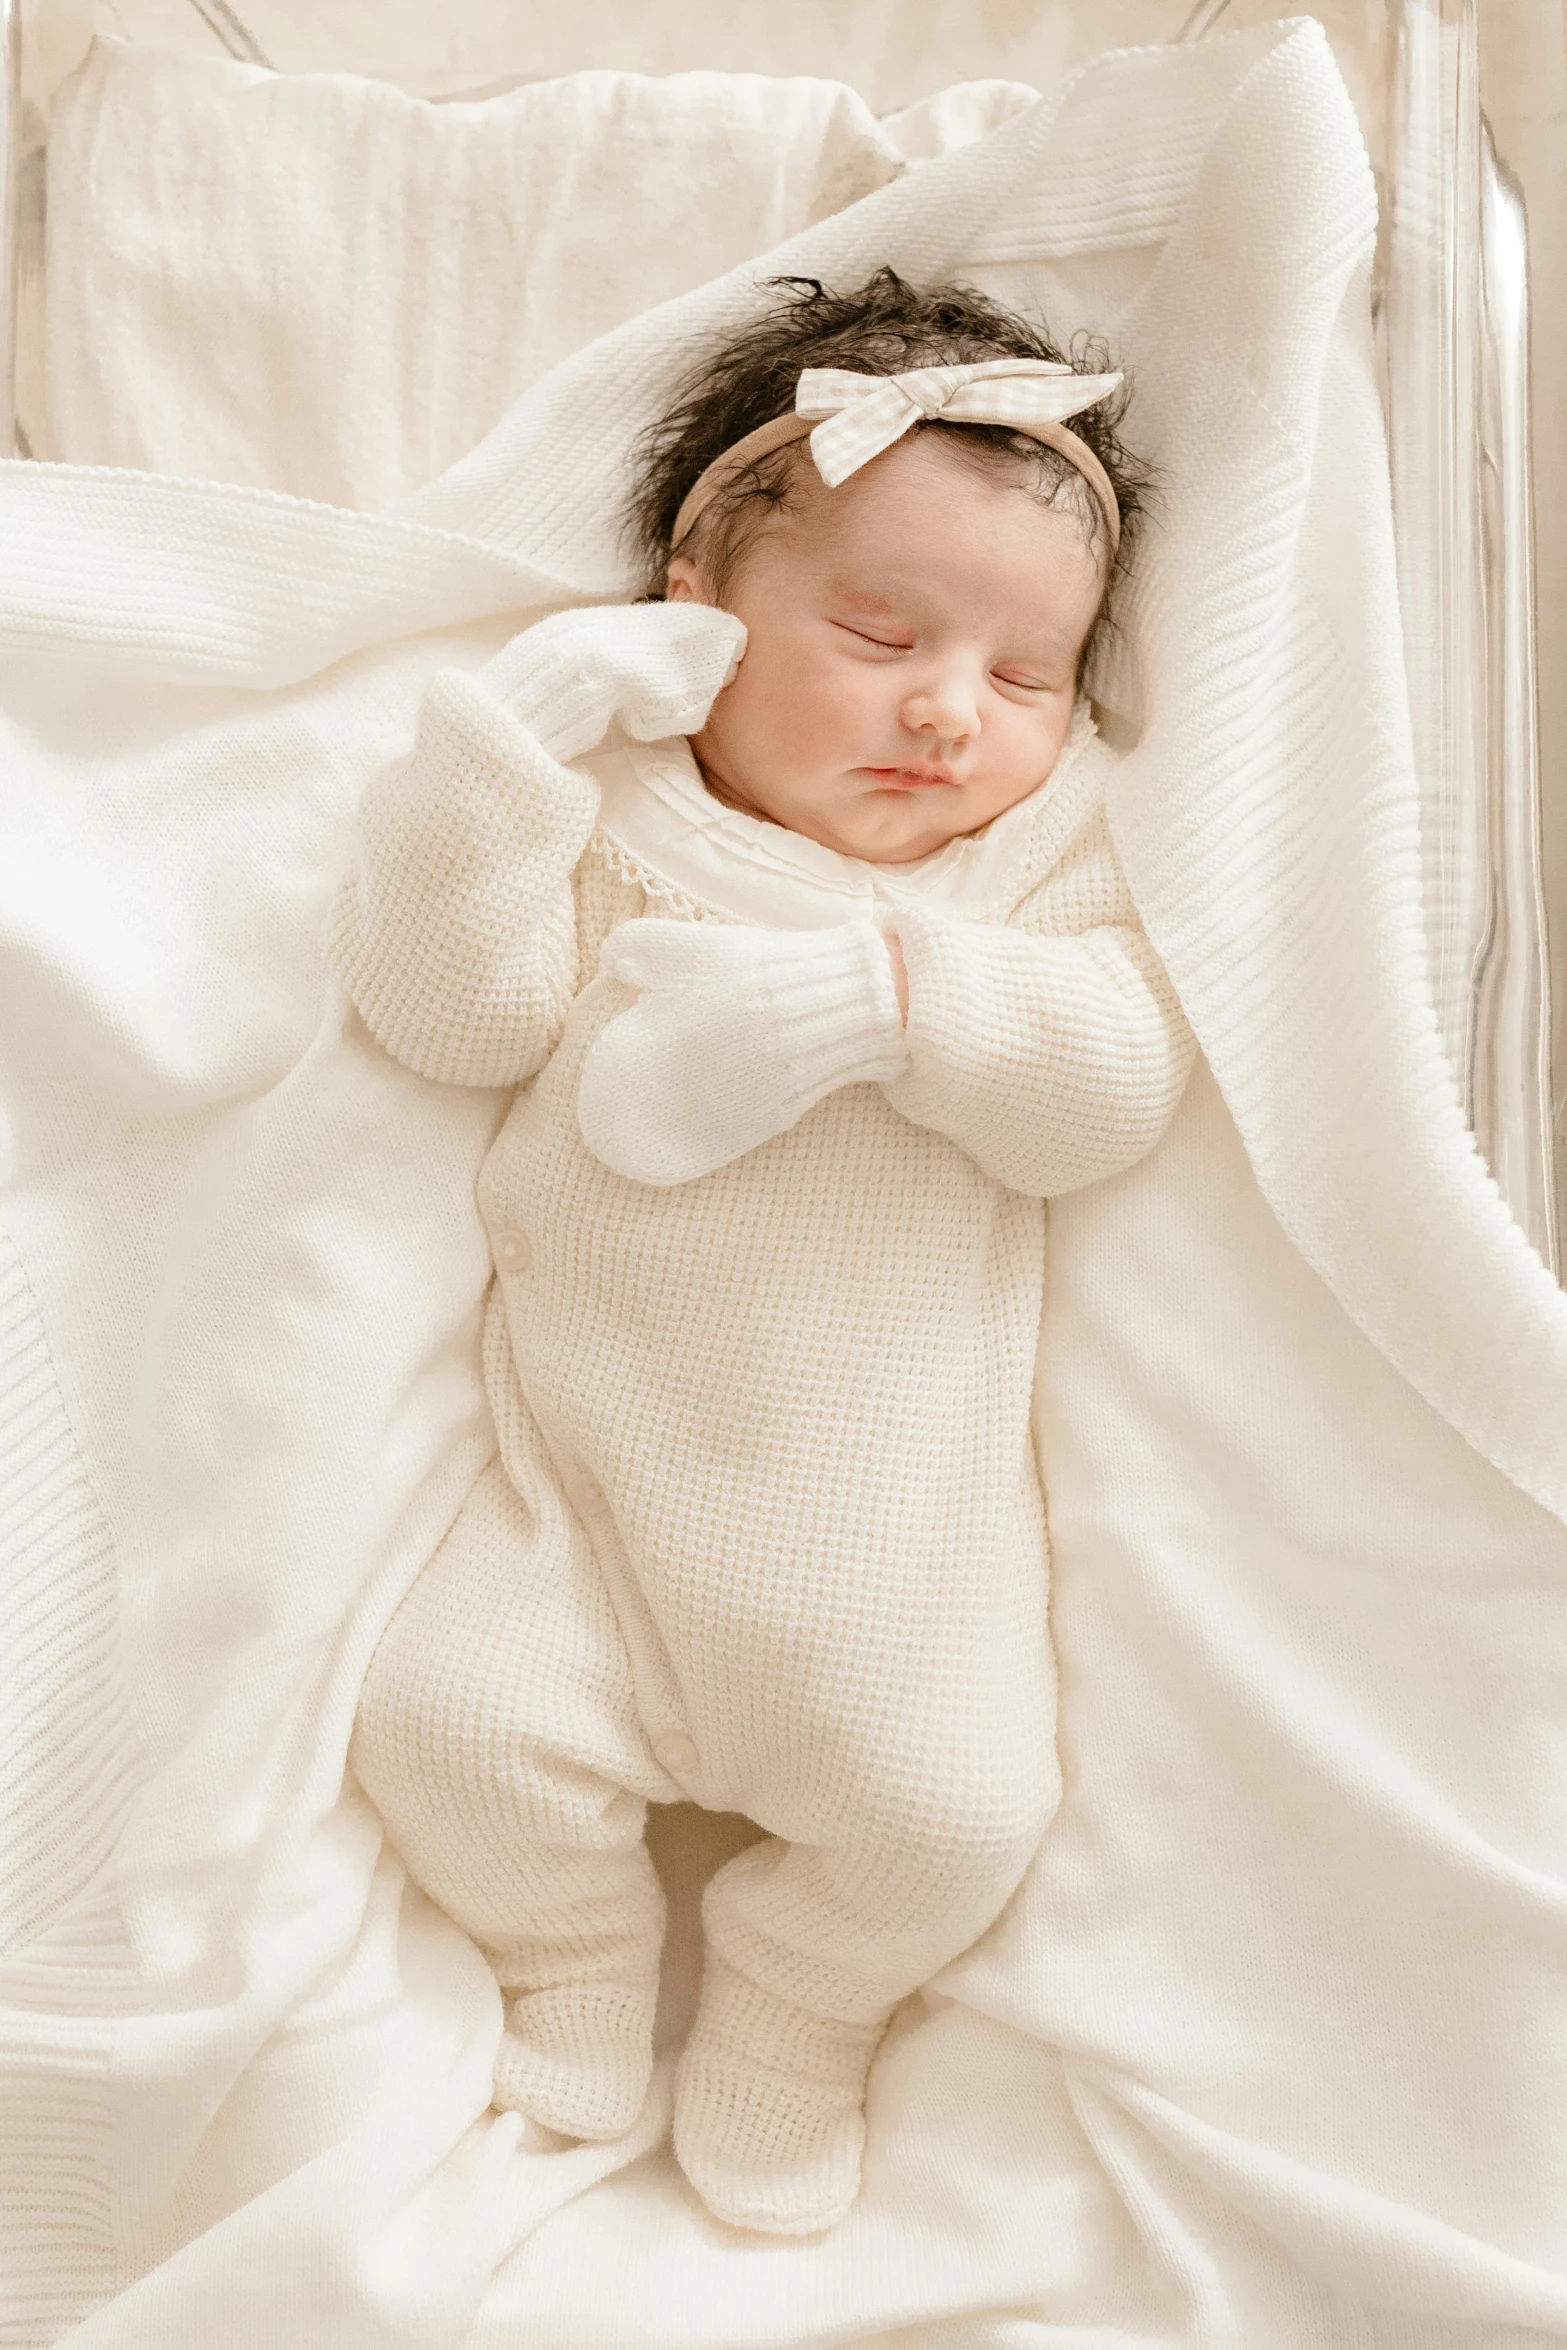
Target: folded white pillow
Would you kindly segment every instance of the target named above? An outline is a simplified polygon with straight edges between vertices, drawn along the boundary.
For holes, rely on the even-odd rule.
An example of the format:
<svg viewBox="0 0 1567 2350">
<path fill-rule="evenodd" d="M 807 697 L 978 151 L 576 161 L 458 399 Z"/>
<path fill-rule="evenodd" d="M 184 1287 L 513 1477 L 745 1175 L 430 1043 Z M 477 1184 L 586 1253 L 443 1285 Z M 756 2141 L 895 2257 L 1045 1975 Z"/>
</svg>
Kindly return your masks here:
<svg viewBox="0 0 1567 2350">
<path fill-rule="evenodd" d="M 580 73 L 474 104 L 428 104 L 388 84 L 338 74 L 276 75 L 253 67 L 99 41 L 59 95 L 49 148 L 43 420 L 30 420 L 39 455 L 251 483 L 367 509 L 391 502 L 432 479 L 477 443 L 522 391 L 564 357 L 622 322 L 731 268 L 896 177 L 904 160 L 854 92 L 832 81 L 755 75 Z"/>
</svg>

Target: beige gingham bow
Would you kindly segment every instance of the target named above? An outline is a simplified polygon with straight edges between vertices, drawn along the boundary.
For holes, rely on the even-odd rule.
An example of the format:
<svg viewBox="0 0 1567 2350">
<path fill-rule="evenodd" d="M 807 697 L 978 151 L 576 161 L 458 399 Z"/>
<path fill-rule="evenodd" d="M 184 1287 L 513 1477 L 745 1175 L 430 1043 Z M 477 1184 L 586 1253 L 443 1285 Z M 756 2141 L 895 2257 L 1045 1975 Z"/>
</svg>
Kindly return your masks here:
<svg viewBox="0 0 1567 2350">
<path fill-rule="evenodd" d="M 805 369 L 797 380 L 796 414 L 826 419 L 809 434 L 816 469 L 824 483 L 834 487 L 889 446 L 918 421 L 942 418 L 955 423 L 1010 425 L 1021 429 L 1058 423 L 1104 398 L 1123 381 L 1120 371 L 1086 376 L 1059 362 L 1005 359 L 982 363 L 934 365 L 884 377 L 841 369 Z"/>
<path fill-rule="evenodd" d="M 1095 451 L 1062 420 L 1103 399 L 1123 381 L 1120 371 L 1080 376 L 1063 362 L 1003 359 L 990 362 L 934 365 L 881 377 L 843 369 L 805 369 L 797 380 L 795 408 L 754 428 L 708 465 L 686 493 L 671 529 L 670 546 L 677 552 L 712 500 L 748 465 L 808 434 L 817 471 L 826 486 L 836 486 L 896 441 L 915 423 L 926 420 L 1011 426 L 1057 449 L 1090 485 L 1106 520 L 1112 562 L 1119 544 L 1120 519 L 1115 487 Z"/>
</svg>

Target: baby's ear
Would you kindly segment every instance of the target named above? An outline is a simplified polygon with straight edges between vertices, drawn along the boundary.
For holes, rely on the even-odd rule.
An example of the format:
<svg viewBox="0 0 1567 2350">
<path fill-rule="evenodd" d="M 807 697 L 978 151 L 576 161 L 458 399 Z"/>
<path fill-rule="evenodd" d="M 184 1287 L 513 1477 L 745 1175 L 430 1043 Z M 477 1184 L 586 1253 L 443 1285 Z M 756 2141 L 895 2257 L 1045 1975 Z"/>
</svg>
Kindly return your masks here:
<svg viewBox="0 0 1567 2350">
<path fill-rule="evenodd" d="M 671 602 L 690 601 L 711 605 L 717 600 L 705 575 L 697 564 L 687 557 L 679 556 L 671 559 L 666 576 L 666 600 Z"/>
</svg>

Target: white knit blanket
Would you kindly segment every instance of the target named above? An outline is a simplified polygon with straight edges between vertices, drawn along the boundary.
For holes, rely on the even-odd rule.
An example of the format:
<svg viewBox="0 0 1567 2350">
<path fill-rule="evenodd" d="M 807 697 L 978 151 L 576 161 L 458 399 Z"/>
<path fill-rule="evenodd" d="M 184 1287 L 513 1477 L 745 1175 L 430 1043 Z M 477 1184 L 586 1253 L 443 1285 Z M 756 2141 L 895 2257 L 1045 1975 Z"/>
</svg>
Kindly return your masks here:
<svg viewBox="0 0 1567 2350">
<path fill-rule="evenodd" d="M 0 929 L 4 1100 L 7 1654 L 23 1695 L 4 1710 L 0 2341 L 135 2350 L 274 2342 L 294 2350 L 1078 2350 L 1489 2350 L 1567 2335 L 1567 1951 L 1561 1662 L 1567 1631 L 1567 1305 L 1515 1230 L 1466 1135 L 1428 1009 L 1385 473 L 1366 322 L 1373 188 L 1320 32 L 1300 24 L 1108 59 L 977 146 L 922 167 L 768 258 L 620 329 L 542 379 L 467 458 L 393 514 L 357 515 L 259 492 L 62 468 L 0 467 Z M 866 2194 L 831 2238 L 767 2243 L 718 2229 L 649 2141 L 528 2156 L 486 2104 L 500 2001 L 476 1953 L 402 1878 L 342 1765 L 360 1672 L 379 1629 L 488 1453 L 474 1338 L 488 1260 L 470 1189 L 501 1104 L 414 1082 L 366 1045 L 323 980 L 318 936 L 364 774 L 406 742 L 418 686 L 440 660 L 480 661 L 531 607 L 625 589 L 614 528 L 627 447 L 701 328 L 751 312 L 779 267 L 845 280 L 886 259 L 915 277 L 954 270 L 1115 338 L 1164 487 L 1103 699 L 1129 735 L 1110 814 L 1132 886 L 1207 1056 L 1171 1134 L 1132 1174 L 1057 1205 L 1037 1408 L 1054 1537 L 1065 1803 L 1026 1885 L 991 1934 L 900 2016 L 872 2081 Z"/>
</svg>

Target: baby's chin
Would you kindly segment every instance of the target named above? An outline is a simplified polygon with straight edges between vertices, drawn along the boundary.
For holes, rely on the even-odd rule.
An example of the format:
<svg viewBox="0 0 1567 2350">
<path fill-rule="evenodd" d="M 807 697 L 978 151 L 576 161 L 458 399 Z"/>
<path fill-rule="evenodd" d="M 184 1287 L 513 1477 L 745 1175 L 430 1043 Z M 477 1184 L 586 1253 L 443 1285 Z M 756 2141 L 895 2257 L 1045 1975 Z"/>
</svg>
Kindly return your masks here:
<svg viewBox="0 0 1567 2350">
<path fill-rule="evenodd" d="M 790 820 L 793 829 L 806 832 L 824 845 L 864 861 L 885 864 L 912 862 L 934 854 L 953 840 L 980 830 L 1005 809 L 990 806 L 977 810 L 961 795 L 940 790 L 879 794 L 842 805 L 795 812 Z"/>
<path fill-rule="evenodd" d="M 877 864 L 912 863 L 936 853 L 950 842 L 979 831 L 1037 788 L 1037 780 L 1021 782 L 1012 791 L 944 786 L 909 790 L 867 788 L 859 770 L 846 779 L 833 778 L 816 793 L 804 792 L 795 778 L 785 790 L 747 781 L 742 785 L 699 761 L 708 790 L 723 804 L 775 824 L 844 855 Z"/>
</svg>

